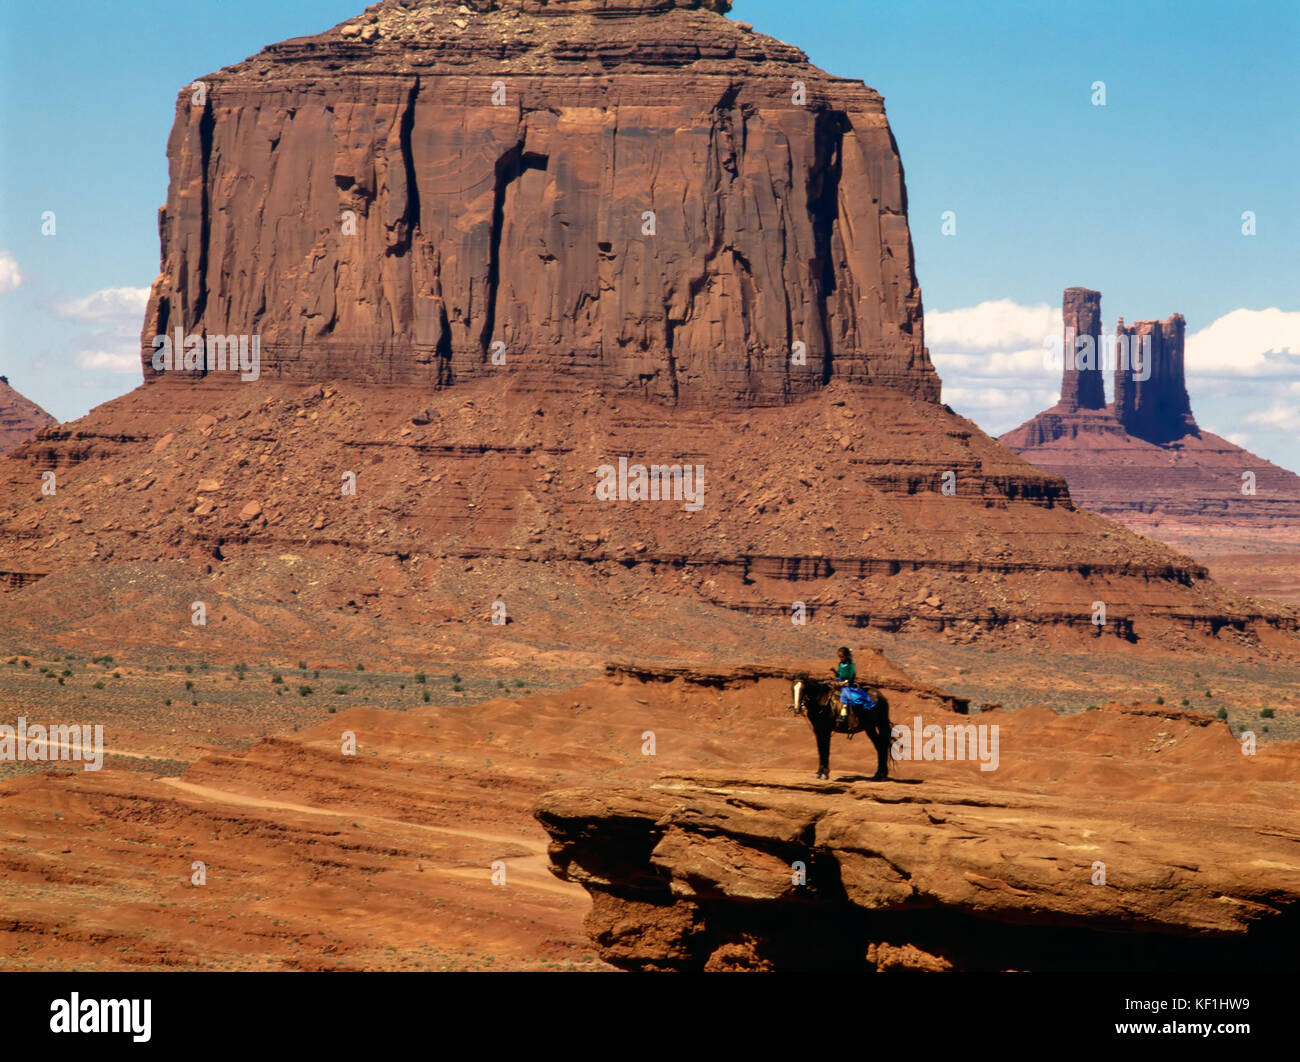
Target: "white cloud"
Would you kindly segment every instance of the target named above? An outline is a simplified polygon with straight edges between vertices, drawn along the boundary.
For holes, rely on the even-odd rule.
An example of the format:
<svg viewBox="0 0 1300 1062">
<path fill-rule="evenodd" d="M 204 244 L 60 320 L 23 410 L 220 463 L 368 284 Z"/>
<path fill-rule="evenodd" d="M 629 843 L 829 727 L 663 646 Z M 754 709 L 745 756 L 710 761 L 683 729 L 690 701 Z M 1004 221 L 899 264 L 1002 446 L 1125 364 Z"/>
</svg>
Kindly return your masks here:
<svg viewBox="0 0 1300 1062">
<path fill-rule="evenodd" d="M 1037 388 L 976 388 L 944 385 L 943 400 L 949 404 L 970 408 L 997 410 L 1021 409 L 1032 407 L 1031 414 L 1052 405 L 1056 400 L 1051 391 Z"/>
<path fill-rule="evenodd" d="M 1300 406 L 1292 405 L 1282 401 L 1277 401 L 1267 409 L 1249 414 L 1245 418 L 1248 423 L 1264 425 L 1267 430 L 1282 431 L 1300 433 Z"/>
<path fill-rule="evenodd" d="M 58 307 L 59 315 L 68 319 L 98 324 L 102 323 L 121 324 L 128 319 L 137 331 L 142 322 L 150 292 L 150 288 L 114 287 L 99 290 L 83 297 L 63 300 Z"/>
<path fill-rule="evenodd" d="M 1228 441 L 1245 449 L 1250 449 L 1250 441 L 1249 436 L 1245 433 L 1237 432 L 1221 436 Z M 1221 434 L 1211 429 L 1207 429 L 1213 434 Z"/>
<path fill-rule="evenodd" d="M 15 290 L 21 286 L 23 280 L 21 272 L 16 261 L 9 251 L 0 251 L 0 294 L 8 293 Z"/>
<path fill-rule="evenodd" d="M 63 299 L 56 306 L 56 313 L 65 319 L 81 323 L 86 329 L 68 345 L 75 351 L 74 363 L 86 373 L 141 374 L 140 334 L 150 289 L 141 287 L 108 287 L 83 296 Z"/>
<path fill-rule="evenodd" d="M 138 347 L 131 349 L 80 351 L 75 358 L 78 367 L 92 371 L 103 371 L 124 374 L 128 373 L 141 374 L 141 356 Z"/>
<path fill-rule="evenodd" d="M 1254 376 L 1288 376 L 1300 373 L 1300 313 L 1271 308 L 1263 310 L 1237 309 L 1217 319 L 1205 328 L 1187 336 L 1185 365 L 1189 376 L 1213 377 Z"/>
<path fill-rule="evenodd" d="M 926 342 L 931 349 L 954 353 L 980 354 L 984 353 L 1032 350 L 1041 356 L 1045 340 L 1050 337 L 1059 338 L 1062 332 L 1063 320 L 1061 308 L 1047 305 L 1023 306 L 1009 299 L 982 302 L 974 307 L 950 311 L 930 312 L 925 315 Z"/>
</svg>

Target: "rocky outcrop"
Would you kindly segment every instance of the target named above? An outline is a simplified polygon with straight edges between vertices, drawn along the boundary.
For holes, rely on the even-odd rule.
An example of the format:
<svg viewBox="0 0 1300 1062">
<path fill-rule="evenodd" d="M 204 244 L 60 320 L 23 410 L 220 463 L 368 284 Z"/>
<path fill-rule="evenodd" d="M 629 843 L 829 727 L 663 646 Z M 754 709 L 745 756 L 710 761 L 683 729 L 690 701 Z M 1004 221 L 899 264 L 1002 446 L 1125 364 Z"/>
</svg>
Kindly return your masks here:
<svg viewBox="0 0 1300 1062">
<path fill-rule="evenodd" d="M 144 375 L 152 379 L 155 335 L 259 336 L 262 374 L 285 379 L 392 383 L 430 390 L 479 376 L 507 374 L 549 388 L 564 377 L 684 405 L 780 403 L 816 391 L 832 379 L 877 384 L 936 401 L 940 386 L 923 345 L 920 289 L 915 276 L 901 165 L 879 95 L 859 82 L 832 77 L 810 65 L 801 51 L 722 17 L 723 0 L 503 0 L 461 6 L 429 0 L 386 0 L 329 32 L 278 44 L 181 90 L 169 146 L 171 189 L 159 217 L 163 256 L 142 335 Z"/>
<path fill-rule="evenodd" d="M 1266 551 L 1300 551 L 1300 477 L 1196 425 L 1184 375 L 1185 318 L 1177 313 L 1162 321 L 1140 321 L 1128 326 L 1120 317 L 1114 337 L 1107 337 L 1098 349 L 1113 366 L 1115 402 L 1088 409 L 1076 395 L 1100 386 L 1100 370 L 1094 383 L 1083 384 L 1067 362 L 1059 402 L 998 440 L 1037 467 L 1068 481 L 1071 497 L 1086 507 L 1202 556 L 1226 548 L 1204 538 L 1203 532 L 1229 543 L 1258 534 L 1267 535 Z M 1067 342 L 1072 321 L 1080 321 L 1077 289 L 1068 289 L 1065 300 Z M 1080 326 L 1093 324 L 1091 301 Z"/>
<path fill-rule="evenodd" d="M 1063 301 L 1063 342 L 1064 364 L 1060 403 L 1062 410 L 1072 413 L 1081 409 L 1100 409 L 1106 406 L 1102 368 L 1098 360 L 1101 348 L 1101 293 L 1090 289 L 1073 287 L 1065 290 Z"/>
<path fill-rule="evenodd" d="M 37 435 L 41 430 L 57 423 L 54 417 L 11 387 L 7 377 L 0 376 L 0 457 L 10 453 L 23 443 Z"/>
<path fill-rule="evenodd" d="M 1116 364 L 1114 380 L 1115 392 L 1115 415 L 1129 434 L 1157 445 L 1168 443 L 1198 433 L 1185 383 L 1184 364 L 1185 318 L 1176 313 L 1164 321 L 1141 321 L 1127 327 L 1119 318 L 1116 332 L 1117 346 L 1128 354 L 1128 366 Z"/>
<path fill-rule="evenodd" d="M 1002 764 L 991 773 L 961 762 L 895 762 L 902 778 L 875 784 L 854 773 L 820 784 L 789 772 L 725 770 L 670 773 L 649 787 L 588 787 L 550 792 L 537 803 L 536 816 L 551 835 L 550 862 L 556 876 L 584 885 L 593 898 L 586 928 L 606 961 L 630 970 L 1264 970 L 1289 968 L 1300 934 L 1300 842 L 1292 826 L 1297 800 L 1288 776 L 1298 764 L 1296 744 L 1272 748 L 1258 763 L 1243 755 L 1223 723 L 1153 705 L 1113 706 L 1062 719 L 1043 708 L 981 714 L 976 721 L 1002 724 Z M 926 724 L 972 723 L 927 715 Z"/>
<path fill-rule="evenodd" d="M 1087 288 L 1073 287 L 1065 290 L 1063 297 L 1062 374 L 1060 397 L 1057 403 L 1003 439 L 1008 446 L 1035 447 L 1063 438 L 1073 438 L 1083 435 L 1113 435 L 1123 433 L 1105 402 L 1102 354 L 1101 293 Z"/>
</svg>

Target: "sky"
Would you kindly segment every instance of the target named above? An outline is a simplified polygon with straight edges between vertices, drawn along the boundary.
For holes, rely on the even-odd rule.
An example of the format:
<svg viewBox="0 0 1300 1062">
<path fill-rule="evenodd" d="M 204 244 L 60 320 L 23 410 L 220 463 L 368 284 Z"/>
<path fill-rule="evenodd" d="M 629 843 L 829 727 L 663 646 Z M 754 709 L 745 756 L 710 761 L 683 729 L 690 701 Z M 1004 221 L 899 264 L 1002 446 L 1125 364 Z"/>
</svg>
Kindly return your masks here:
<svg viewBox="0 0 1300 1062">
<path fill-rule="evenodd" d="M 862 80 L 882 93 L 904 165 L 928 345 L 944 383 L 944 400 L 994 435 L 1009 430 L 1057 400 L 1060 378 L 1044 355 L 1044 341 L 1059 334 L 1061 292 L 1070 285 L 1099 289 L 1105 322 L 1186 316 L 1189 392 L 1200 425 L 1300 472 L 1300 64 L 1300 4 L 1293 0 L 1100 0 L 1084 5 L 1004 0 L 816 0 L 736 0 L 731 16 L 801 48 L 825 71 Z M 70 420 L 139 383 L 138 344 L 147 290 L 158 270 L 157 210 L 167 195 L 166 145 L 180 88 L 284 38 L 318 32 L 359 12 L 364 0 L 226 0 L 221 4 L 0 0 L 0 375 L 62 420 Z"/>
</svg>

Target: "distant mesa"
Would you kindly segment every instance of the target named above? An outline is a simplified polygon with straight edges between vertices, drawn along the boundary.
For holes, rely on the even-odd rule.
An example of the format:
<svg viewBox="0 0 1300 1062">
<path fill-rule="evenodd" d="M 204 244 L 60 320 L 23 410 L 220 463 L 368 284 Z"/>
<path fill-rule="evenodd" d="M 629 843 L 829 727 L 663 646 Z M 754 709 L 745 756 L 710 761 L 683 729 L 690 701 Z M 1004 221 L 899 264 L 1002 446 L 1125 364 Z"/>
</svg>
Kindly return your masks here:
<svg viewBox="0 0 1300 1062">
<path fill-rule="evenodd" d="M 1065 355 L 1060 401 L 999 440 L 1037 467 L 1065 478 L 1074 501 L 1138 530 L 1164 537 L 1153 529 L 1163 523 L 1186 530 L 1214 524 L 1217 532 L 1269 529 L 1300 544 L 1300 477 L 1196 425 L 1185 381 L 1185 320 L 1182 314 L 1127 325 L 1120 317 L 1113 337 L 1103 344 L 1099 292 L 1084 288 L 1068 288 L 1063 299 L 1063 343 Z M 1113 366 L 1114 401 L 1106 403 L 1104 395 L 1105 361 Z"/>
<path fill-rule="evenodd" d="M 57 423 L 56 418 L 14 389 L 6 376 L 0 376 L 0 456 L 7 455 L 35 436 L 43 429 Z"/>
</svg>

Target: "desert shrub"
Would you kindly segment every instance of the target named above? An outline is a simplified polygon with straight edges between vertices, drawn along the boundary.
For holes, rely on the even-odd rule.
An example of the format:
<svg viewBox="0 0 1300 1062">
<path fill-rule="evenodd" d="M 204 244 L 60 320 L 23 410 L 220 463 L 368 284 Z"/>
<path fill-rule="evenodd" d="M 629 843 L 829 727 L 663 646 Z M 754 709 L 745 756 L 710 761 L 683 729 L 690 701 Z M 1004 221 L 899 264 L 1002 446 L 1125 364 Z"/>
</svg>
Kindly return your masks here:
<svg viewBox="0 0 1300 1062">
<path fill-rule="evenodd" d="M 270 681 L 274 684 L 282 684 L 284 680 L 282 675 L 278 672 L 277 672 L 272 675 Z"/>
<path fill-rule="evenodd" d="M 1271 708 L 1265 708 L 1260 711 L 1259 714 L 1261 718 L 1270 719 L 1275 717 L 1275 711 Z"/>
<path fill-rule="evenodd" d="M 306 685 L 299 685 L 298 690 L 300 696 L 304 697 L 309 696 L 313 691 L 313 687 Z"/>
<path fill-rule="evenodd" d="M 103 680 L 98 680 L 93 684 L 93 688 L 101 690 L 105 688 L 105 684 Z"/>
<path fill-rule="evenodd" d="M 416 683 L 424 685 L 426 683 L 427 679 L 426 673 L 420 672 L 415 674 L 414 678 L 415 678 Z"/>
<path fill-rule="evenodd" d="M 1220 707 L 1216 713 L 1216 718 L 1222 720 L 1226 720 L 1228 717 L 1227 709 Z"/>
</svg>

